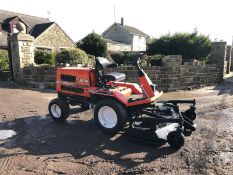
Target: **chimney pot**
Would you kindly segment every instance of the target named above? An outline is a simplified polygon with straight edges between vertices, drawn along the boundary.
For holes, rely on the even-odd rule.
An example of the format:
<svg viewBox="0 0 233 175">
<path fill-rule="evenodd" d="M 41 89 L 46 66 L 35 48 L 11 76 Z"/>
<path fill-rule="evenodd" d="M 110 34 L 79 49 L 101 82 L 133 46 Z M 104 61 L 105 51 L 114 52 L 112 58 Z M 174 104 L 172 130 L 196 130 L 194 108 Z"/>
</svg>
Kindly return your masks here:
<svg viewBox="0 0 233 175">
<path fill-rule="evenodd" d="M 124 18 L 122 16 L 121 21 L 121 25 L 124 26 Z"/>
</svg>

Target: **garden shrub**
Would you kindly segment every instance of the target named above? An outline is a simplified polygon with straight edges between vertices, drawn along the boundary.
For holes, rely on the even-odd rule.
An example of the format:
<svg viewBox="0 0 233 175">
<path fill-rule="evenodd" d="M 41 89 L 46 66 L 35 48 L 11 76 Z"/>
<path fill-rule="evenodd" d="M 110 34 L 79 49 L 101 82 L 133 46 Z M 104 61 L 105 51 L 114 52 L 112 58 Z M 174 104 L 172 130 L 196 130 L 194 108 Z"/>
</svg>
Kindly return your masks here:
<svg viewBox="0 0 233 175">
<path fill-rule="evenodd" d="M 35 63 L 39 65 L 43 64 L 47 64 L 53 66 L 55 65 L 55 62 L 56 52 L 48 51 L 35 50 L 35 54 L 34 59 L 35 57 Z"/>
<path fill-rule="evenodd" d="M 146 62 L 146 63 L 151 65 L 152 66 L 161 66 L 162 60 L 162 59 L 164 56 L 160 54 L 155 54 L 157 55 L 153 55 L 145 57 L 144 59 Z"/>
<path fill-rule="evenodd" d="M 110 52 L 110 55 L 114 62 L 118 64 L 118 65 L 123 64 L 124 64 L 124 53 L 122 52 Z"/>
<path fill-rule="evenodd" d="M 60 64 L 61 63 L 67 63 L 73 65 L 79 64 L 83 64 L 87 63 L 88 59 L 88 57 L 86 53 L 82 50 L 77 48 L 72 48 L 70 49 L 65 49 L 61 51 L 58 54 L 57 52 L 56 59 L 56 63 Z"/>
<path fill-rule="evenodd" d="M 162 54 L 165 55 L 182 55 L 183 60 L 188 59 L 196 59 L 202 61 L 208 61 L 209 56 L 211 49 L 211 41 L 209 37 L 202 34 L 199 34 L 196 29 L 193 33 L 176 33 L 172 35 L 171 34 L 167 34 L 160 37 L 161 38 L 153 39 L 149 44 L 148 42 L 148 47 L 147 51 L 148 55 Z"/>
<path fill-rule="evenodd" d="M 0 49 L 0 70 L 8 70 L 9 68 L 9 63 L 8 52 L 5 50 Z"/>
</svg>

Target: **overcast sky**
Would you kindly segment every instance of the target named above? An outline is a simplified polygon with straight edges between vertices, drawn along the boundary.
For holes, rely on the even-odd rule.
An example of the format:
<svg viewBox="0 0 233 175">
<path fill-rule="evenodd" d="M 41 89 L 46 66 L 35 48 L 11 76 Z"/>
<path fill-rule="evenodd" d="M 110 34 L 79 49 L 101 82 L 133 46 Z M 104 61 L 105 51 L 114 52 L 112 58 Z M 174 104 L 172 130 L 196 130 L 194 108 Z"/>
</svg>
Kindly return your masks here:
<svg viewBox="0 0 233 175">
<path fill-rule="evenodd" d="M 124 17 L 125 24 L 131 26 L 138 28 L 152 37 L 158 37 L 164 34 L 178 32 L 192 32 L 196 27 L 199 32 L 210 36 L 213 41 L 215 39 L 227 41 L 229 45 L 232 43 L 233 29 L 233 0 L 64 0 L 0 0 L 0 9 L 48 18 L 48 11 L 50 11 L 49 17 L 51 21 L 56 21 L 74 41 L 78 41 L 94 30 L 97 34 L 102 34 L 109 26 L 115 22 L 120 22 L 120 18 Z M 114 18 L 114 5 L 115 7 L 115 21 Z"/>
</svg>

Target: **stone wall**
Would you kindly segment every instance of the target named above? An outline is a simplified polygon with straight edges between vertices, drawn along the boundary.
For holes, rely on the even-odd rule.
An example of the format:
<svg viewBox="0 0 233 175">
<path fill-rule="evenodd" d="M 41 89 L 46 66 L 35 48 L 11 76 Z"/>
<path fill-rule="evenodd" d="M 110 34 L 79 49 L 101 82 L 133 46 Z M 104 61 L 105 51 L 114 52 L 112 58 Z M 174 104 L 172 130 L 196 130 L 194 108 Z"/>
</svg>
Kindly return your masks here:
<svg viewBox="0 0 233 175">
<path fill-rule="evenodd" d="M 8 70 L 0 70 L 0 82 L 3 81 L 9 81 L 11 78 L 11 72 Z"/>
<path fill-rule="evenodd" d="M 41 89 L 48 88 L 55 88 L 56 72 L 56 68 L 54 67 L 28 67 L 22 69 L 23 76 L 21 76 L 21 81 L 20 79 L 19 83 L 24 84 L 28 86 L 34 87 L 37 88 L 43 88 Z"/>
<path fill-rule="evenodd" d="M 163 66 L 148 66 L 142 67 L 151 79 L 153 83 L 157 84 L 158 88 L 165 91 L 172 91 L 180 89 L 199 87 L 202 85 L 209 85 L 214 83 L 218 83 L 222 81 L 221 72 L 221 68 L 219 65 L 215 64 L 206 65 L 202 65 L 198 62 L 187 62 L 181 65 L 182 61 L 182 56 L 168 56 L 163 58 L 162 62 Z M 138 78 L 136 67 L 128 66 L 130 67 L 119 67 L 115 70 L 118 72 L 125 72 L 128 78 L 128 81 L 133 82 L 137 82 Z M 109 70 L 110 72 L 114 70 Z"/>
<path fill-rule="evenodd" d="M 181 65 L 182 60 L 181 56 L 168 56 L 163 59 L 163 66 L 148 66 L 142 67 L 151 79 L 157 85 L 160 90 L 171 91 L 181 89 L 199 87 L 202 85 L 209 85 L 213 83 L 218 83 L 222 81 L 222 76 L 221 72 L 222 70 L 220 66 L 216 64 L 202 65 L 198 62 L 189 63 L 185 63 Z M 55 76 L 56 68 L 42 67 L 34 67 L 30 68 L 24 68 L 23 71 L 24 77 L 21 82 L 34 87 L 45 88 L 50 87 L 55 87 Z M 132 66 L 120 66 L 115 69 L 109 69 L 108 72 L 113 72 L 115 71 L 120 72 L 124 72 L 127 76 L 127 81 L 132 82 L 138 82 L 138 76 L 136 67 Z"/>
<path fill-rule="evenodd" d="M 35 46 L 38 48 L 46 48 L 54 50 L 58 50 L 62 48 L 75 47 L 75 45 L 72 41 L 62 30 L 55 22 L 50 28 L 38 37 L 35 40 Z"/>
</svg>

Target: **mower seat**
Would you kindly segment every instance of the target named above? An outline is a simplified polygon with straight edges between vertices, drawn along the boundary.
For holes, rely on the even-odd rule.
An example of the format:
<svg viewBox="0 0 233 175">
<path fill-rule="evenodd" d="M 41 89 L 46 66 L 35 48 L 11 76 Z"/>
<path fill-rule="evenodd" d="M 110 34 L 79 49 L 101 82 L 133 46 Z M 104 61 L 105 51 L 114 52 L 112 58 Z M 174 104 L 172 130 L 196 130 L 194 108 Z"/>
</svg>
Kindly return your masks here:
<svg viewBox="0 0 233 175">
<path fill-rule="evenodd" d="M 102 57 L 97 57 L 96 60 L 96 70 L 98 70 L 98 74 L 101 78 L 102 75 L 102 77 L 105 82 L 112 81 L 122 81 L 126 79 L 126 75 L 123 73 L 114 72 L 105 74 L 103 72 L 103 68 L 112 68 L 117 67 L 117 64 L 115 63 L 110 63 L 106 58 Z"/>
<path fill-rule="evenodd" d="M 118 66 L 117 63 L 110 63 L 106 58 L 102 57 L 97 57 L 96 60 L 97 67 L 102 68 L 114 68 Z"/>
<path fill-rule="evenodd" d="M 126 75 L 123 73 L 113 72 L 111 73 L 105 74 L 103 77 L 106 82 L 111 81 L 122 81 L 126 79 Z"/>
</svg>

